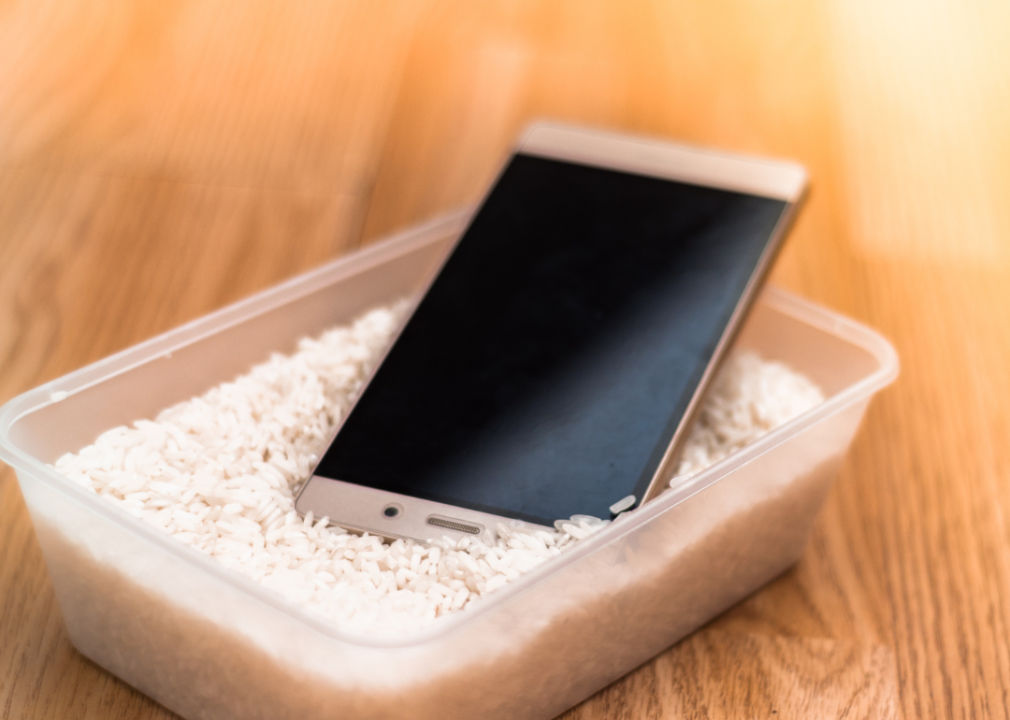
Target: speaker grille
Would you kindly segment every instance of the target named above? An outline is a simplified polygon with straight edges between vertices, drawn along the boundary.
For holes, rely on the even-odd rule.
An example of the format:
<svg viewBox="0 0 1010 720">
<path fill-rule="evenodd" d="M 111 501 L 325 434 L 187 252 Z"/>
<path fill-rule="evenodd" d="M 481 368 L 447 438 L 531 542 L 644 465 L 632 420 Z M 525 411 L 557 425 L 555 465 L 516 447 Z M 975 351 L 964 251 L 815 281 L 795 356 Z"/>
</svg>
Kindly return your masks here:
<svg viewBox="0 0 1010 720">
<path fill-rule="evenodd" d="M 427 519 L 427 524 L 434 526 L 475 535 L 480 534 L 481 528 L 477 526 L 445 518 L 441 518 L 436 516 L 429 516 Z"/>
</svg>

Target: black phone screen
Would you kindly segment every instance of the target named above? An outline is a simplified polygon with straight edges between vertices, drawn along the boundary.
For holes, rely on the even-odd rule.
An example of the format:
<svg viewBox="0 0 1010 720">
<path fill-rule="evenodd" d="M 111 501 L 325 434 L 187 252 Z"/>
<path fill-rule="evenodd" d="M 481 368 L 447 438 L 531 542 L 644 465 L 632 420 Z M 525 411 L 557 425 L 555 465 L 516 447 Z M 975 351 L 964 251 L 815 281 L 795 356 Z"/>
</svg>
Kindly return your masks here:
<svg viewBox="0 0 1010 720">
<path fill-rule="evenodd" d="M 513 157 L 349 416 L 316 470 L 317 475 L 548 525 L 576 513 L 608 518 L 610 505 L 632 493 L 640 501 L 787 204 L 781 200 L 517 153 Z"/>
</svg>

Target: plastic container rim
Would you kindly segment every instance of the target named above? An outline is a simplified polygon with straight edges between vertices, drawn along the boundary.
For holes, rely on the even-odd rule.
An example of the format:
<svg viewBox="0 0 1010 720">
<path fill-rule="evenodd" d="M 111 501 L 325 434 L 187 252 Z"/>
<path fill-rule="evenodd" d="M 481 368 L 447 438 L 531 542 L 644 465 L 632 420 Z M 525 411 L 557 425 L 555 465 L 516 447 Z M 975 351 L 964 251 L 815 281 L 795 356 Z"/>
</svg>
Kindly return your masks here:
<svg viewBox="0 0 1010 720">
<path fill-rule="evenodd" d="M 181 542 L 70 481 L 49 466 L 10 441 L 10 428 L 25 416 L 83 390 L 160 357 L 316 291 L 340 279 L 347 271 L 358 272 L 434 242 L 462 228 L 471 210 L 451 212 L 353 252 L 36 387 L 12 398 L 0 408 L 0 457 L 18 471 L 26 471 L 85 508 L 130 531 L 192 565 L 320 633 L 347 644 L 379 648 L 403 648 L 419 645 L 452 631 L 538 583 L 548 575 L 613 542 L 668 511 L 759 456 L 788 440 L 800 427 L 819 422 L 890 384 L 899 374 L 898 356 L 888 341 L 869 328 L 775 287 L 765 288 L 759 301 L 793 318 L 847 340 L 872 354 L 879 363 L 876 371 L 734 453 L 690 477 L 632 513 L 626 515 L 552 559 L 466 609 L 444 617 L 404 639 L 371 638 L 339 630 L 329 622 Z"/>
</svg>

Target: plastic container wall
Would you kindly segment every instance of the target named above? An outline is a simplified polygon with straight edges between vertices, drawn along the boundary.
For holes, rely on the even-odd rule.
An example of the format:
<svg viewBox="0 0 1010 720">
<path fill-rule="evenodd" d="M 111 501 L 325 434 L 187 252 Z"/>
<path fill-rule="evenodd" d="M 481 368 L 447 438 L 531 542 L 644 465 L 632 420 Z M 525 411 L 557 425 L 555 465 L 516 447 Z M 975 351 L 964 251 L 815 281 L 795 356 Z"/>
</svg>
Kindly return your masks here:
<svg viewBox="0 0 1010 720">
<path fill-rule="evenodd" d="M 891 346 L 869 330 L 783 293 L 767 291 L 749 319 L 738 343 L 793 366 L 819 383 L 829 398 L 824 403 L 618 521 L 565 554 L 472 606 L 409 637 L 382 642 L 341 632 L 57 475 L 47 463 L 94 440 L 101 431 L 157 412 L 250 368 L 272 351 L 290 351 L 298 338 L 348 320 L 369 307 L 418 293 L 459 232 L 464 217 L 455 215 L 369 248 L 15 398 L 0 411 L 0 452 L 15 468 L 41 544 L 70 637 L 80 652 L 186 718 L 295 717 L 533 718 L 554 716 L 651 657 L 792 565 L 801 554 L 809 529 L 873 393 L 893 379 L 898 365 Z"/>
</svg>

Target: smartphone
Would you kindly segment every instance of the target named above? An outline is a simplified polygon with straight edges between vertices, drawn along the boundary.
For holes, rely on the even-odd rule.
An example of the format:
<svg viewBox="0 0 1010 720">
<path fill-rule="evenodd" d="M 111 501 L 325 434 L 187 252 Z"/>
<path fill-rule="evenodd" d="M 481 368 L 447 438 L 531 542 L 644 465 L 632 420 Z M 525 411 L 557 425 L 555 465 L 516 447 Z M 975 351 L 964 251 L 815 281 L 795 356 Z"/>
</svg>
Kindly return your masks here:
<svg viewBox="0 0 1010 720">
<path fill-rule="evenodd" d="M 530 126 L 348 414 L 315 471 L 300 491 L 295 507 L 346 527 L 390 537 L 480 536 L 490 540 L 503 518 L 544 527 L 577 514 L 605 518 L 633 509 L 659 492 L 670 478 L 689 421 L 768 270 L 807 182 L 805 171 L 795 163 L 740 156 L 654 140 L 546 123 Z"/>
</svg>

